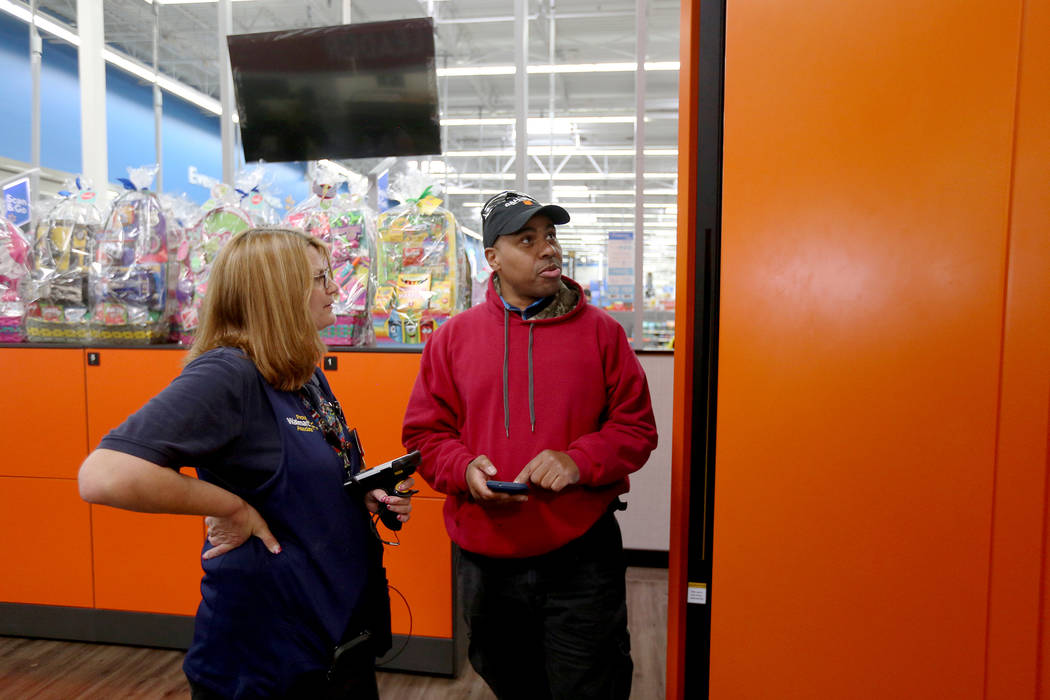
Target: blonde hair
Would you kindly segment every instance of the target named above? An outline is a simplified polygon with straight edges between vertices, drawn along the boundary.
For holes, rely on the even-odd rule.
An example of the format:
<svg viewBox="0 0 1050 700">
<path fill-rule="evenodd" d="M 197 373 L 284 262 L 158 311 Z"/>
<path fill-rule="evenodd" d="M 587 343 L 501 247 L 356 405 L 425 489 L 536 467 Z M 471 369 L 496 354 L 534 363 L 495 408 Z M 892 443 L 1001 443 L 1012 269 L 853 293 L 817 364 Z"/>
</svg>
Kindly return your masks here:
<svg viewBox="0 0 1050 700">
<path fill-rule="evenodd" d="M 199 327 L 187 358 L 187 362 L 216 347 L 238 347 L 251 359 L 265 379 L 276 389 L 286 391 L 298 390 L 309 380 L 326 350 L 311 316 L 309 303 L 314 275 L 306 252 L 312 247 L 318 251 L 327 265 L 331 262 L 328 249 L 321 241 L 301 231 L 281 228 L 253 228 L 236 235 L 220 251 L 210 271 L 207 292 L 201 308 Z"/>
</svg>

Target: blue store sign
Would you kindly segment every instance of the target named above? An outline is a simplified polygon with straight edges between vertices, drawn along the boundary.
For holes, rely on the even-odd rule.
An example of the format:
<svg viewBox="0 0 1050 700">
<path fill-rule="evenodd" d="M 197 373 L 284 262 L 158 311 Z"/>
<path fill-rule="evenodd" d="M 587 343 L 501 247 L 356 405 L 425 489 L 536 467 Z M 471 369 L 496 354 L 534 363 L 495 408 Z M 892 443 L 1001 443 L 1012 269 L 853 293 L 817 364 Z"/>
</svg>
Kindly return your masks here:
<svg viewBox="0 0 1050 700">
<path fill-rule="evenodd" d="M 20 228 L 30 221 L 30 199 L 29 178 L 24 178 L 3 187 L 4 217 Z"/>
</svg>

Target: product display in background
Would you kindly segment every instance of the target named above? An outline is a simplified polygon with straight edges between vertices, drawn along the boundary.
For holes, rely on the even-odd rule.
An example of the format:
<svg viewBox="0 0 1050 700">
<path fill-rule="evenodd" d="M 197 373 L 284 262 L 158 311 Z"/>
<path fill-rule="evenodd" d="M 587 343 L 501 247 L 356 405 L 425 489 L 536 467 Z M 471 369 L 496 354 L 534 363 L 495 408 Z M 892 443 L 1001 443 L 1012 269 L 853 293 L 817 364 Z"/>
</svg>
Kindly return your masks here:
<svg viewBox="0 0 1050 700">
<path fill-rule="evenodd" d="M 59 200 L 39 208 L 31 242 L 30 273 L 24 287 L 26 337 L 30 342 L 81 344 L 87 341 L 89 308 L 88 289 L 89 268 L 103 220 L 103 202 L 88 182 L 79 178 L 59 193 Z"/>
<path fill-rule="evenodd" d="M 164 211 L 157 196 L 146 188 L 151 185 L 157 169 L 156 165 L 129 170 L 130 179 L 122 181 L 127 189 L 114 203 L 105 226 L 99 235 L 91 262 L 88 290 L 90 308 L 88 337 L 91 342 L 108 345 L 129 345 L 166 342 L 169 336 L 174 308 L 175 265 L 170 243 L 181 238 L 174 217 Z"/>
<path fill-rule="evenodd" d="M 340 290 L 332 308 L 337 321 L 321 332 L 322 339 L 329 345 L 360 346 L 374 344 L 371 308 L 371 299 L 373 287 L 373 269 L 376 253 L 374 226 L 374 214 L 365 207 L 364 198 L 356 194 L 345 195 L 335 193 L 344 179 L 319 164 L 315 169 L 311 196 L 294 207 L 285 217 L 285 225 L 303 230 L 325 242 L 331 251 L 333 279 Z"/>
<path fill-rule="evenodd" d="M 261 163 L 238 172 L 236 179 L 235 190 L 240 199 L 238 203 L 239 208 L 250 216 L 253 226 L 263 226 L 278 225 L 282 219 L 279 199 L 271 194 L 271 186 L 266 180 L 265 175 L 266 171 Z"/>
<path fill-rule="evenodd" d="M 188 176 L 189 182 L 209 188 L 210 197 L 203 205 L 195 210 L 192 225 L 184 228 L 181 236 L 169 235 L 169 249 L 174 251 L 176 269 L 175 302 L 176 307 L 172 324 L 171 339 L 176 343 L 191 344 L 199 322 L 199 312 L 206 290 L 211 267 L 219 251 L 232 236 L 251 227 L 253 223 L 249 215 L 238 205 L 242 200 L 240 193 L 217 179 L 202 174 L 190 166 Z"/>
<path fill-rule="evenodd" d="M 192 343 L 199 320 L 199 312 L 206 290 L 212 264 L 221 249 L 235 234 L 252 227 L 250 217 L 237 206 L 220 205 L 205 213 L 194 227 L 188 230 L 176 250 L 177 281 L 176 286 L 176 311 L 172 329 L 172 340 L 186 344 Z"/>
<path fill-rule="evenodd" d="M 174 195 L 167 193 L 158 193 L 158 198 L 163 210 L 173 217 L 179 232 L 187 231 L 197 224 L 203 212 L 200 205 L 191 199 L 185 193 Z M 169 238 L 170 248 L 177 249 L 179 241 L 175 240 L 172 234 Z M 177 235 L 177 231 L 170 232 Z"/>
<path fill-rule="evenodd" d="M 408 174 L 396 187 L 397 193 L 416 192 L 413 198 L 402 196 L 404 203 L 381 214 L 377 221 L 378 247 L 376 286 L 373 315 L 377 344 L 423 344 L 437 326 L 469 305 L 470 283 L 466 253 L 454 216 L 441 206 L 442 200 L 433 194 L 430 186 L 422 186 L 418 174 Z"/>
<path fill-rule="evenodd" d="M 22 293 L 23 282 L 27 280 L 30 274 L 29 261 L 29 245 L 19 228 L 6 219 L 0 221 L 0 342 L 19 342 L 25 339 L 23 322 L 25 310 Z"/>
<path fill-rule="evenodd" d="M 484 253 L 484 245 L 480 236 L 467 230 L 466 227 L 460 226 L 460 230 L 465 234 L 462 236 L 463 246 L 467 258 L 470 283 L 469 306 L 473 306 L 482 303 L 485 297 L 489 278 L 492 272 Z"/>
</svg>

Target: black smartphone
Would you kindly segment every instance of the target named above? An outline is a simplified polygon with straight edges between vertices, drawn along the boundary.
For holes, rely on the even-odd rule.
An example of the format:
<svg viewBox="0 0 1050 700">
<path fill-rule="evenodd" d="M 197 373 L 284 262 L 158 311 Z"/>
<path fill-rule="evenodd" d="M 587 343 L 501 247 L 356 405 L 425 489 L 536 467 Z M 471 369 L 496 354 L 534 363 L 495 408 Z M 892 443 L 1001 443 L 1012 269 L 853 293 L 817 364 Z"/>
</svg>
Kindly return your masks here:
<svg viewBox="0 0 1050 700">
<path fill-rule="evenodd" d="M 489 480 L 485 483 L 489 489 L 495 492 L 511 494 L 523 494 L 528 493 L 529 489 L 528 484 L 515 482 Z"/>
</svg>

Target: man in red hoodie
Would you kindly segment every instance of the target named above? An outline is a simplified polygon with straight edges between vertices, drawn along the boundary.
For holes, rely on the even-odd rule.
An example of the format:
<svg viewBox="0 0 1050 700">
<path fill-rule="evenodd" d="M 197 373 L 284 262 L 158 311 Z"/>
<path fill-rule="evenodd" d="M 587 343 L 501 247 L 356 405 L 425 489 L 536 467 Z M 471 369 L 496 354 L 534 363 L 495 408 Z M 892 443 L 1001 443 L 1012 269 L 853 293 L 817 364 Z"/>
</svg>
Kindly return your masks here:
<svg viewBox="0 0 1050 700">
<path fill-rule="evenodd" d="M 500 698 L 629 698 L 632 668 L 627 622 L 622 538 L 613 512 L 622 505 L 617 497 L 628 490 L 628 475 L 643 466 L 658 440 L 646 378 L 621 326 L 605 312 L 588 305 L 579 284 L 561 275 L 562 254 L 554 226 L 569 222 L 569 214 L 559 205 L 542 206 L 526 194 L 504 192 L 490 199 L 482 209 L 484 250 L 492 271 L 485 302 L 450 319 L 436 330 L 424 348 L 420 370 L 406 412 L 403 433 L 405 446 L 423 452 L 419 472 L 433 488 L 448 495 L 443 510 L 448 533 L 461 549 L 458 577 L 470 633 L 469 654 L 472 665 Z M 509 493 L 491 481 L 510 481 L 527 486 L 527 493 Z"/>
</svg>

